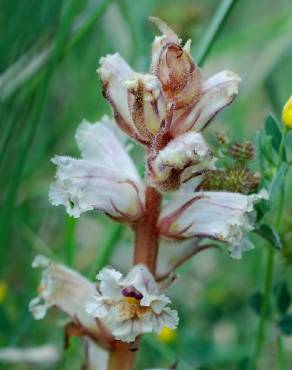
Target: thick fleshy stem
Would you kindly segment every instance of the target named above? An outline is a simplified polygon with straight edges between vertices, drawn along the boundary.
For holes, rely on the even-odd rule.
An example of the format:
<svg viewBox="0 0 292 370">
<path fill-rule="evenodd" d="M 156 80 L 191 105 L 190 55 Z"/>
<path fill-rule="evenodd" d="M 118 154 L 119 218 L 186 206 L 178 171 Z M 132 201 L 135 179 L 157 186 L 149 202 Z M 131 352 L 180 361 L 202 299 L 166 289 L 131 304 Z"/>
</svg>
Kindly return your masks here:
<svg viewBox="0 0 292 370">
<path fill-rule="evenodd" d="M 120 370 L 121 368 L 124 370 L 132 370 L 133 368 L 135 357 L 135 351 L 131 350 L 130 345 L 131 344 L 120 341 L 115 341 L 114 349 L 111 353 L 108 369 L 109 370 Z"/>
<path fill-rule="evenodd" d="M 141 263 L 147 266 L 154 276 L 155 275 L 157 255 L 158 255 L 159 239 L 159 234 L 157 228 L 157 223 L 159 216 L 162 196 L 157 190 L 150 186 L 146 188 L 145 197 L 145 211 L 143 217 L 139 220 L 135 226 L 135 248 L 134 255 L 133 264 L 137 264 Z"/>
</svg>

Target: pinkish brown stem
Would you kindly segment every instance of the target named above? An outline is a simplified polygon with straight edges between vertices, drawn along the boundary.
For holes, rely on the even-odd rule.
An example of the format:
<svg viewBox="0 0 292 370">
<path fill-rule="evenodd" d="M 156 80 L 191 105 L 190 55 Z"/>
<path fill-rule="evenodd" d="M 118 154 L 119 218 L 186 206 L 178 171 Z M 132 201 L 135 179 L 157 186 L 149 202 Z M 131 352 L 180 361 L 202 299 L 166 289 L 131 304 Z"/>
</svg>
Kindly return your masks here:
<svg viewBox="0 0 292 370">
<path fill-rule="evenodd" d="M 157 222 L 159 217 L 162 197 L 160 193 L 154 188 L 150 186 L 146 188 L 145 197 L 145 212 L 143 217 L 139 220 L 135 226 L 135 248 L 133 264 L 142 264 L 146 265 L 153 275 L 155 275 L 156 269 L 156 262 L 158 253 L 159 243 L 159 234 L 157 228 Z"/>
<path fill-rule="evenodd" d="M 135 234 L 135 249 L 133 261 L 133 264 L 145 264 L 155 277 L 156 263 L 159 245 L 159 234 L 157 228 L 157 222 L 159 217 L 162 197 L 160 193 L 152 187 L 146 187 L 145 196 L 145 211 L 143 216 L 136 224 L 134 228 Z M 135 356 L 135 352 L 130 348 L 128 343 L 124 343 L 120 341 L 115 341 L 115 346 L 111 353 L 109 366 L 108 370 L 130 370 L 133 368 Z"/>
<path fill-rule="evenodd" d="M 114 349 L 111 353 L 108 370 L 132 370 L 133 368 L 135 357 L 135 352 L 131 350 L 129 343 L 127 343 L 119 341 L 115 341 Z"/>
</svg>

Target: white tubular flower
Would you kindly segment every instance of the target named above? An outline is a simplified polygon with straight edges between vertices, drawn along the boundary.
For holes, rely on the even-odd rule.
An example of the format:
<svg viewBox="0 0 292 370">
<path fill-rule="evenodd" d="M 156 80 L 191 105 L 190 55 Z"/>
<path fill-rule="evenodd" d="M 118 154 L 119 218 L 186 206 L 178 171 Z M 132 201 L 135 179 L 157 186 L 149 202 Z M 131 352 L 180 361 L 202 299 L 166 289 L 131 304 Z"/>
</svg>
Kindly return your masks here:
<svg viewBox="0 0 292 370">
<path fill-rule="evenodd" d="M 179 240 L 188 238 L 199 237 L 204 237 L 228 243 L 231 257 L 236 258 L 241 258 L 241 253 L 246 250 L 251 249 L 252 245 L 243 239 L 244 234 L 253 229 L 247 215 L 253 210 L 253 204 L 258 200 L 267 197 L 266 191 L 263 191 L 258 194 L 246 195 L 237 193 L 223 192 L 199 192 L 184 194 L 178 194 L 173 201 L 166 206 L 162 212 L 159 222 L 159 228 L 161 235 L 167 238 Z"/>
<path fill-rule="evenodd" d="M 139 218 L 143 210 L 143 199 L 144 199 L 142 182 L 131 159 L 109 126 L 102 122 L 91 124 L 87 121 L 83 121 L 76 132 L 76 140 L 81 152 L 82 159 L 76 159 L 68 157 L 56 156 L 52 160 L 57 166 L 56 180 L 51 186 L 49 196 L 50 202 L 54 205 L 64 205 L 68 214 L 75 217 L 79 217 L 81 213 L 91 210 L 99 210 L 118 220 L 130 222 Z"/>
<path fill-rule="evenodd" d="M 195 176 L 200 174 L 207 169 L 214 169 L 214 160 L 211 155 L 210 151 L 202 135 L 195 132 L 189 132 L 179 136 L 172 140 L 161 150 L 158 153 L 154 160 L 150 164 L 150 173 L 152 182 L 159 187 L 168 187 L 169 190 L 173 190 L 179 186 L 186 178 Z"/>
<path fill-rule="evenodd" d="M 117 124 L 129 136 L 144 144 L 150 143 L 154 136 L 159 130 L 160 126 L 165 114 L 165 105 L 161 90 L 161 85 L 159 80 L 154 75 L 148 74 L 141 74 L 135 73 L 118 53 L 112 55 L 108 55 L 100 59 L 100 67 L 98 71 L 103 85 L 104 96 L 112 106 Z"/>
<path fill-rule="evenodd" d="M 63 265 L 54 262 L 43 256 L 39 255 L 34 259 L 32 266 L 43 268 L 42 278 L 38 289 L 39 295 L 30 302 L 29 309 L 36 320 L 43 319 L 47 311 L 50 307 L 55 306 L 68 315 L 78 326 L 80 325 L 89 335 L 96 336 L 100 330 L 95 319 L 84 310 L 84 302 L 88 296 L 95 293 L 96 289 L 95 285 L 75 271 L 68 268 Z"/>
<path fill-rule="evenodd" d="M 121 273 L 111 268 L 105 268 L 96 276 L 100 281 L 99 292 L 90 296 L 85 310 L 94 317 L 102 319 L 111 330 L 113 335 L 116 339 L 128 342 L 134 341 L 137 336 L 143 333 L 152 332 L 159 333 L 164 326 L 173 329 L 178 325 L 178 319 L 177 312 L 169 308 L 170 299 L 166 296 L 160 293 L 156 282 L 154 278 L 145 266 L 136 264 L 124 279 Z"/>
<path fill-rule="evenodd" d="M 171 127 L 171 132 L 174 137 L 190 130 L 201 131 L 205 129 L 210 121 L 215 117 L 217 113 L 232 103 L 238 93 L 239 86 L 241 79 L 238 75 L 230 71 L 223 71 L 208 79 L 207 81 L 203 83 L 200 98 L 196 104 L 184 110 L 177 111 L 173 120 Z"/>
</svg>

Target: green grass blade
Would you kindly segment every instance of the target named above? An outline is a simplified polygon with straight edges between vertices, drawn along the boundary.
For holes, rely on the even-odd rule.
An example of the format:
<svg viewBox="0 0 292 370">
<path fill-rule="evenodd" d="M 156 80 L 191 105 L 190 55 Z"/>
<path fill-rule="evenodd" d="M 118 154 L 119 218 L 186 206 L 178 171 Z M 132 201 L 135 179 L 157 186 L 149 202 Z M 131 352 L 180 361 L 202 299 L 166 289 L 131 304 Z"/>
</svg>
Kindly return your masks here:
<svg viewBox="0 0 292 370">
<path fill-rule="evenodd" d="M 101 2 L 100 0 L 98 7 L 82 26 L 75 32 L 69 42 L 67 47 L 65 49 L 64 56 L 84 38 L 88 33 L 94 25 L 98 19 L 102 16 L 107 9 L 108 7 L 114 0 L 102 0 Z"/>
<path fill-rule="evenodd" d="M 117 245 L 117 243 L 121 237 L 124 229 L 123 225 L 119 224 L 114 224 L 111 231 L 109 238 L 103 247 L 96 263 L 96 271 L 100 270 L 109 263 L 114 252 L 115 248 Z"/>
<path fill-rule="evenodd" d="M 41 119 L 41 115 L 46 98 L 46 95 L 51 77 L 53 73 L 57 61 L 62 53 L 63 47 L 65 44 L 70 27 L 76 13 L 76 8 L 79 3 L 79 0 L 72 0 L 64 6 L 64 11 L 60 21 L 59 30 L 57 34 L 52 59 L 48 66 L 40 87 L 38 91 L 35 92 L 35 98 L 28 124 L 28 128 L 25 136 L 20 146 L 18 154 L 12 175 L 12 180 L 7 197 L 6 197 L 2 211 L 0 221 L 0 258 L 1 264 L 4 264 L 4 251 L 8 243 L 11 226 L 13 215 L 14 207 L 19 185 L 21 181 L 23 172 L 30 147 L 33 140 L 35 131 Z"/>
<path fill-rule="evenodd" d="M 2 74 L 0 76 L 0 101 L 3 101 L 7 99 L 19 88 L 36 74 L 42 70 L 50 61 L 54 52 L 53 42 L 36 50 L 34 48 L 25 54 Z M 73 32 L 67 44 L 62 45 L 62 51 L 58 56 L 57 63 L 61 62 L 70 52 L 90 31 L 98 19 L 102 16 L 109 6 L 114 0 L 102 0 L 95 11 L 93 13 L 77 30 Z M 74 25 L 70 29 L 74 29 Z"/>
<path fill-rule="evenodd" d="M 66 229 L 65 244 L 64 248 L 65 256 L 65 262 L 67 266 L 74 266 L 74 262 L 76 249 L 76 245 L 74 235 L 75 237 L 75 232 L 77 224 L 77 219 L 72 217 L 67 217 L 67 224 Z"/>
<path fill-rule="evenodd" d="M 215 40 L 218 36 L 224 25 L 234 5 L 236 4 L 237 0 L 222 0 L 215 13 L 204 35 L 197 48 L 197 52 L 196 59 L 198 65 L 202 65 L 209 53 Z"/>
</svg>

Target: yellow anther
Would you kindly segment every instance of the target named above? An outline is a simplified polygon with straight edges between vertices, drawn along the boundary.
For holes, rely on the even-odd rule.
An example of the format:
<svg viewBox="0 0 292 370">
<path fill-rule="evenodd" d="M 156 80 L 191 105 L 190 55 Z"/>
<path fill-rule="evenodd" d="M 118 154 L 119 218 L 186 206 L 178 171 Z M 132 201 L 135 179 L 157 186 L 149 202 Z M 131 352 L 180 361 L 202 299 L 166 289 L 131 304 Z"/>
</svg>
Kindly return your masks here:
<svg viewBox="0 0 292 370">
<path fill-rule="evenodd" d="M 4 281 L 0 281 L 0 304 L 4 302 L 7 294 L 7 285 Z"/>
<path fill-rule="evenodd" d="M 292 94 L 286 103 L 283 108 L 282 115 L 282 120 L 285 125 L 288 129 L 292 129 Z"/>
<path fill-rule="evenodd" d="M 176 339 L 177 335 L 177 331 L 175 329 L 171 329 L 167 327 L 164 327 L 158 335 L 159 340 L 162 342 L 168 343 L 172 342 Z"/>
<path fill-rule="evenodd" d="M 140 300 L 135 298 L 136 297 L 124 297 L 124 300 L 129 303 L 135 304 L 139 303 Z"/>
</svg>

